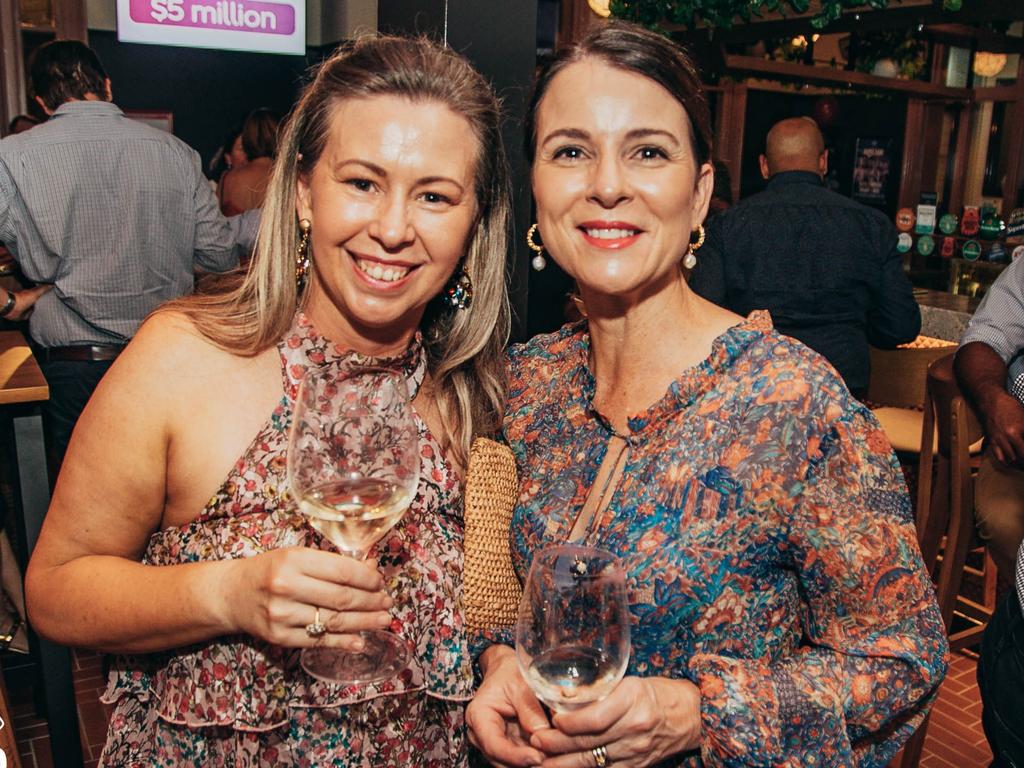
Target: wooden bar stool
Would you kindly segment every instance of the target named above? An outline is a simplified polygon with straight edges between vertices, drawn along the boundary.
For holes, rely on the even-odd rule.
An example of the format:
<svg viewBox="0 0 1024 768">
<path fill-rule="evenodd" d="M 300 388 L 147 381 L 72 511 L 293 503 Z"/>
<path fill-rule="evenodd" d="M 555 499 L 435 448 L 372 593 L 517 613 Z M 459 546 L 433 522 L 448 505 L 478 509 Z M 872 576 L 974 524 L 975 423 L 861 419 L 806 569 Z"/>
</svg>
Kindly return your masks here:
<svg viewBox="0 0 1024 768">
<path fill-rule="evenodd" d="M 982 426 L 957 385 L 952 365 L 954 355 L 949 354 L 931 363 L 927 372 L 926 395 L 920 446 L 916 526 L 924 563 L 936 582 L 936 597 L 952 650 L 957 650 L 977 642 L 991 613 L 991 607 L 965 601 L 959 596 L 968 552 L 979 545 L 974 530 L 974 464 L 971 454 L 976 454 L 983 437 Z M 927 727 L 927 719 L 905 746 L 901 768 L 915 768 L 919 761 Z M 976 622 L 976 626 L 952 634 L 954 614 L 958 609 Z M 994 581 L 994 567 L 987 561 L 985 579 Z"/>
<path fill-rule="evenodd" d="M 867 400 L 893 447 L 898 453 L 913 454 L 919 452 L 924 408 L 927 371 L 931 363 L 957 349 L 953 343 L 927 337 L 919 337 L 910 343 L 890 350 L 869 347 L 871 369 L 867 394 Z"/>
</svg>

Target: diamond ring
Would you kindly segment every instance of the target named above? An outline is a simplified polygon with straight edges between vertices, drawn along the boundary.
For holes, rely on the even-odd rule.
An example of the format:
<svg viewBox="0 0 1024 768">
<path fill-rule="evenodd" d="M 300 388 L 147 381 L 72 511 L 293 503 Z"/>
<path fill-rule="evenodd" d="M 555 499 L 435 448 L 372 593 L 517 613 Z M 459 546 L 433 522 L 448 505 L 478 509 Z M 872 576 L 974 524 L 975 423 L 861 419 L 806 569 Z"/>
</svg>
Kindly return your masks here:
<svg viewBox="0 0 1024 768">
<path fill-rule="evenodd" d="M 316 606 L 313 622 L 305 626 L 305 630 L 308 636 L 315 639 L 321 637 L 326 633 L 327 629 L 320 619 L 320 608 Z"/>
</svg>

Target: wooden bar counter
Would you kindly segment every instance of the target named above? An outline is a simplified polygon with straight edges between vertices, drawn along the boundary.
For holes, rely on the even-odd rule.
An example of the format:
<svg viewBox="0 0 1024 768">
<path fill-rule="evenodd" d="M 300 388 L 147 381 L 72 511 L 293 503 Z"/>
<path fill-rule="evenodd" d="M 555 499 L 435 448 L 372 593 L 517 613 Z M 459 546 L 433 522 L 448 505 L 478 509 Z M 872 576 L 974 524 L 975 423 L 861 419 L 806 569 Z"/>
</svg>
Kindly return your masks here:
<svg viewBox="0 0 1024 768">
<path fill-rule="evenodd" d="M 18 492 L 15 497 L 20 499 L 19 533 L 23 536 L 23 551 L 30 555 L 36 543 L 49 503 L 49 484 L 40 405 L 50 397 L 47 383 L 24 337 L 18 331 L 0 331 L 0 407 L 13 426 Z M 30 636 L 40 668 L 54 766 L 74 768 L 83 764 L 76 707 L 73 688 L 70 653 L 67 648 L 40 639 L 30 632 Z"/>
</svg>

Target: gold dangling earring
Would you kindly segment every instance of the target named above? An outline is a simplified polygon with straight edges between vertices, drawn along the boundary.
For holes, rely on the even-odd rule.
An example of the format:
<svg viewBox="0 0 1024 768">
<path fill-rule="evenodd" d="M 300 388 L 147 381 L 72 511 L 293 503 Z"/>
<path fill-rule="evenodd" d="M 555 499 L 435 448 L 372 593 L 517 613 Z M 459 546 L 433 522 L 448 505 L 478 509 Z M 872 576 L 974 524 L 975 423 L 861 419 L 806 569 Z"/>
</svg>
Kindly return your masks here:
<svg viewBox="0 0 1024 768">
<path fill-rule="evenodd" d="M 687 252 L 683 259 L 683 265 L 686 269 L 691 270 L 695 267 L 697 260 L 695 253 L 703 244 L 705 240 L 705 231 L 703 225 L 698 225 L 697 229 L 693 231 L 698 232 L 698 239 L 693 243 L 692 236 L 688 246 Z"/>
<path fill-rule="evenodd" d="M 534 242 L 533 237 L 538 230 L 538 224 L 534 223 L 529 229 L 526 235 L 526 240 L 528 247 L 536 253 L 531 262 L 533 269 L 537 271 L 542 271 L 546 266 L 546 261 L 544 257 L 544 246 Z"/>
<path fill-rule="evenodd" d="M 295 269 L 296 291 L 297 297 L 302 294 L 310 264 L 308 252 L 309 248 L 309 240 L 311 229 L 311 222 L 307 219 L 301 219 L 298 224 L 301 234 L 300 242 L 297 247 L 295 259 Z"/>
</svg>

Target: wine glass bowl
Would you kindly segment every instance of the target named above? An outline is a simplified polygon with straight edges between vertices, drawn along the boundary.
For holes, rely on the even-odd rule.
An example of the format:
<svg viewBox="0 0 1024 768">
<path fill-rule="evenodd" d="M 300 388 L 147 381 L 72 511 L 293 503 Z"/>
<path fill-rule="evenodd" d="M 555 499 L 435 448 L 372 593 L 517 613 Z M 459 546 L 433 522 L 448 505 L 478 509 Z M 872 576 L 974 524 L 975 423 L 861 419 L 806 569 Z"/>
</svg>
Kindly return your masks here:
<svg viewBox="0 0 1024 768">
<path fill-rule="evenodd" d="M 311 526 L 345 554 L 362 561 L 373 546 L 391 530 L 415 498 L 419 477 L 419 437 L 404 378 L 396 371 L 372 368 L 344 371 L 329 367 L 308 370 L 301 383 L 295 403 L 288 452 L 288 470 L 292 493 Z M 367 683 L 390 679 L 407 666 L 409 653 L 406 643 L 391 632 L 375 630 L 360 632 L 365 647 L 358 653 L 320 647 L 303 650 L 302 665 L 312 676 L 332 682 Z"/>
<path fill-rule="evenodd" d="M 516 629 L 516 658 L 522 675 L 538 698 L 555 711 L 568 711 L 602 699 L 610 693 L 624 676 L 630 654 L 630 623 L 624 571 L 618 558 L 605 550 L 573 545 L 547 547 L 535 555 L 521 599 Z"/>
</svg>

